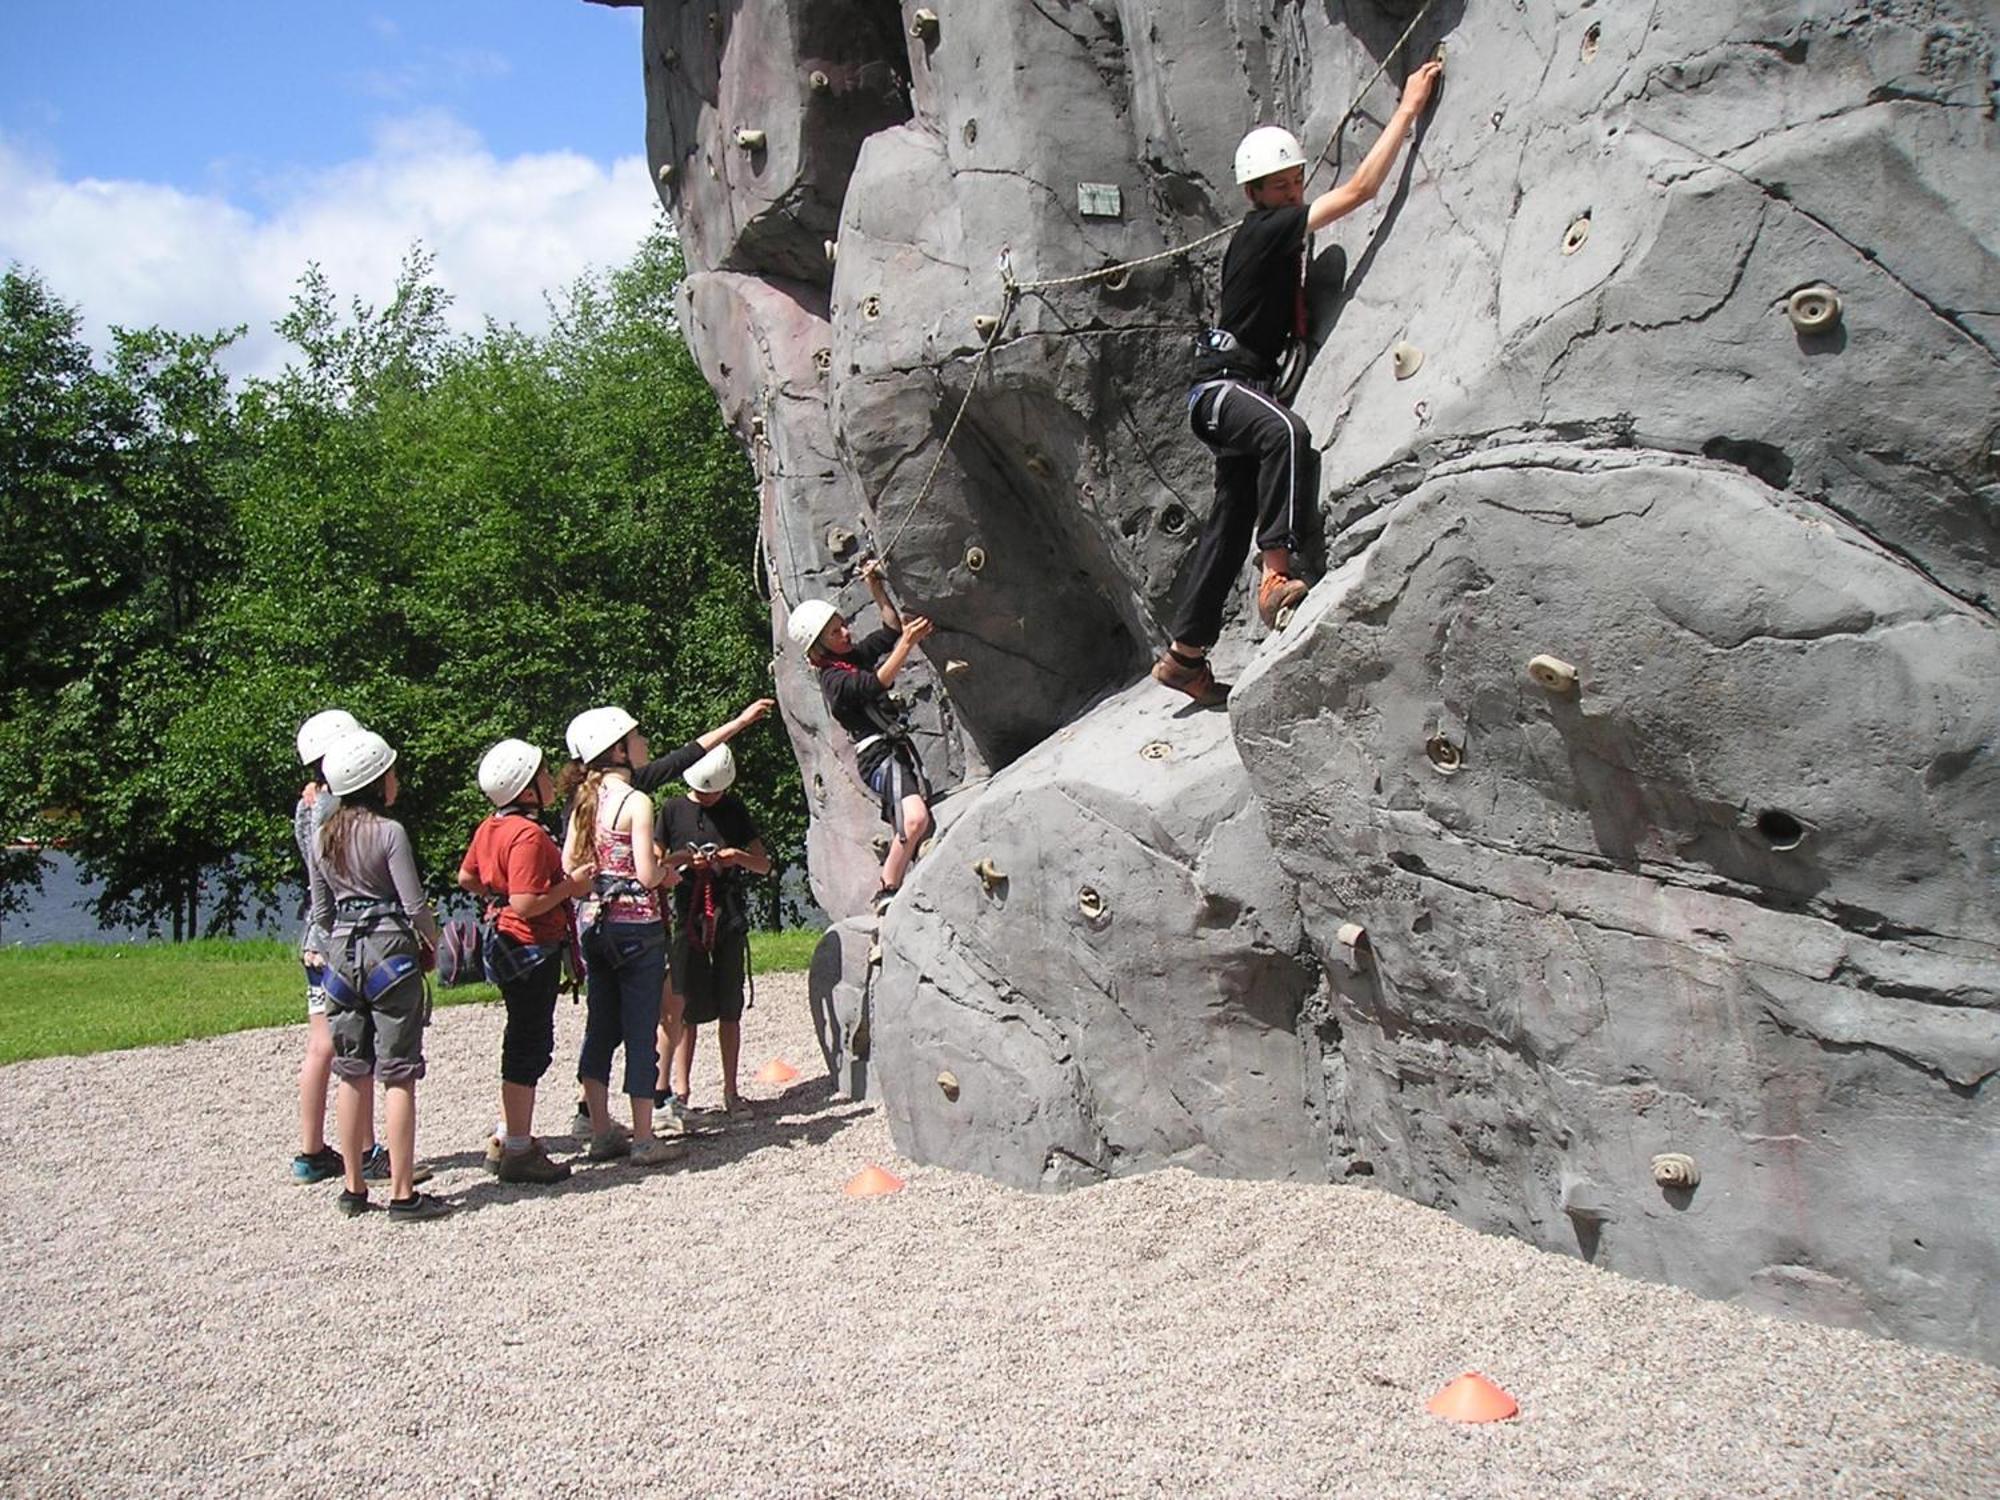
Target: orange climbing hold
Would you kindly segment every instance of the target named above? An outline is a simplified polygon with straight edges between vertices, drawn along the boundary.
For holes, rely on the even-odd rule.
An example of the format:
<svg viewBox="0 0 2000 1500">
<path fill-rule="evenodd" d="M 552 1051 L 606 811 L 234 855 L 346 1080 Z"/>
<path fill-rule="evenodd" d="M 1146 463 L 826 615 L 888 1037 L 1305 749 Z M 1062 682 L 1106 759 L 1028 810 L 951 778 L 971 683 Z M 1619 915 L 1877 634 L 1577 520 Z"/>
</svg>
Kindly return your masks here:
<svg viewBox="0 0 2000 1500">
<path fill-rule="evenodd" d="M 881 1168 L 871 1164 L 847 1181 L 843 1190 L 846 1195 L 853 1197 L 868 1197 L 888 1195 L 901 1190 L 905 1185 L 904 1180 Z"/>
<path fill-rule="evenodd" d="M 1481 1423 L 1511 1418 L 1519 1412 L 1518 1403 L 1511 1395 L 1477 1372 L 1468 1372 L 1444 1387 L 1427 1402 L 1427 1410 L 1449 1420 L 1467 1423 Z"/>
<path fill-rule="evenodd" d="M 773 1058 L 755 1075 L 755 1081 L 762 1085 L 781 1086 L 795 1081 L 801 1076 L 798 1070 L 783 1059 Z"/>
</svg>

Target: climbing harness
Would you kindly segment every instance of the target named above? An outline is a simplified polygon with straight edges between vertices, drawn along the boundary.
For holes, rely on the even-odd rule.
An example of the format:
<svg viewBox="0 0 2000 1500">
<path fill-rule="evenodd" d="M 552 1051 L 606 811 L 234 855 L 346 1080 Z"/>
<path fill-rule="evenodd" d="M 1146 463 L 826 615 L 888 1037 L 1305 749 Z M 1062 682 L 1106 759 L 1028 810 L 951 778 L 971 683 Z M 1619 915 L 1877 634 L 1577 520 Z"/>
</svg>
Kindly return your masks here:
<svg viewBox="0 0 2000 1500">
<path fill-rule="evenodd" d="M 402 906 L 370 897 L 348 897 L 335 902 L 336 921 L 351 921 L 343 952 L 345 973 L 336 964 L 326 964 L 322 982 L 330 1001 L 343 1009 L 356 1009 L 376 1001 L 414 974 L 421 976 L 421 962 L 414 952 L 390 952 L 388 944 L 377 940 L 377 931 L 387 925 L 394 936 L 414 947 L 419 940 Z"/>
</svg>

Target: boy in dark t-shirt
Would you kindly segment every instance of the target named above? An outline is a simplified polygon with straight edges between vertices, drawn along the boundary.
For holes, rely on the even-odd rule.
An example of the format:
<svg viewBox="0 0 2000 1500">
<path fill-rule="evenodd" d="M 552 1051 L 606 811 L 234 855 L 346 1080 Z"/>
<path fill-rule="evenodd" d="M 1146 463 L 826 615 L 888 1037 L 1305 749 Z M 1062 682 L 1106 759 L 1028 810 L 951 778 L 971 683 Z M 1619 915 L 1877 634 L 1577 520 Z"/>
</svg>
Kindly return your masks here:
<svg viewBox="0 0 2000 1500">
<path fill-rule="evenodd" d="M 749 877 L 768 875 L 772 866 L 752 817 L 741 799 L 728 790 L 736 775 L 733 753 L 722 744 L 685 770 L 688 795 L 663 802 L 655 818 L 655 839 L 684 877 L 674 889 L 674 922 L 669 954 L 672 983 L 684 1005 L 673 1057 L 672 1092 L 687 1100 L 699 1026 L 717 1022 L 723 1077 L 723 1108 L 731 1113 L 742 1107 L 737 1086 L 749 927 Z"/>
<path fill-rule="evenodd" d="M 1172 643 L 1152 669 L 1155 679 L 1209 707 L 1225 702 L 1229 688 L 1216 681 L 1206 655 L 1220 634 L 1221 618 L 1247 547 L 1253 542 L 1262 556 L 1257 609 L 1266 625 L 1274 627 L 1306 596 L 1307 584 L 1292 574 L 1302 519 L 1318 504 L 1319 460 L 1308 425 L 1271 394 L 1279 362 L 1290 339 L 1306 334 L 1303 259 L 1309 235 L 1373 199 L 1435 85 L 1441 64 L 1430 62 L 1411 73 L 1397 110 L 1349 181 L 1306 202 L 1306 160 L 1295 136 L 1278 126 L 1259 127 L 1244 138 L 1235 155 L 1235 174 L 1253 208 L 1232 236 L 1223 264 L 1217 323 L 1199 337 L 1188 413 L 1193 432 L 1216 453 L 1216 499 L 1201 532 L 1172 630 Z"/>
<path fill-rule="evenodd" d="M 826 600 L 805 600 L 793 611 L 787 633 L 817 671 L 822 692 L 832 716 L 854 739 L 857 764 L 865 783 L 877 795 L 881 812 L 893 835 L 881 872 L 881 883 L 871 903 L 879 915 L 899 888 L 914 853 L 931 826 L 932 792 L 903 715 L 890 697 L 890 688 L 914 649 L 931 633 L 931 621 L 919 615 L 905 621 L 888 596 L 879 560 L 868 559 L 861 569 L 884 626 L 856 641 L 845 619 Z"/>
</svg>

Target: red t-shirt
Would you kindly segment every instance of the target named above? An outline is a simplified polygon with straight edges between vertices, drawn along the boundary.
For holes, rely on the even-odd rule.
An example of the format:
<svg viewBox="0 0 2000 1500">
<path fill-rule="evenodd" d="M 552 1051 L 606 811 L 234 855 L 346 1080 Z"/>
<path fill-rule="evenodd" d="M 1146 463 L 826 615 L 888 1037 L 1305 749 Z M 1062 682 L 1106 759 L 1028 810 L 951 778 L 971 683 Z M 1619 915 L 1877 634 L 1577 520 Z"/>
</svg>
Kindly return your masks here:
<svg viewBox="0 0 2000 1500">
<path fill-rule="evenodd" d="M 537 916 L 528 919 L 515 912 L 505 898 L 514 894 L 541 895 L 566 879 L 558 845 L 532 817 L 512 814 L 491 816 L 478 827 L 462 865 L 496 904 L 498 930 L 524 943 L 548 943 L 562 939 L 569 931 L 569 901 L 565 901 Z"/>
</svg>

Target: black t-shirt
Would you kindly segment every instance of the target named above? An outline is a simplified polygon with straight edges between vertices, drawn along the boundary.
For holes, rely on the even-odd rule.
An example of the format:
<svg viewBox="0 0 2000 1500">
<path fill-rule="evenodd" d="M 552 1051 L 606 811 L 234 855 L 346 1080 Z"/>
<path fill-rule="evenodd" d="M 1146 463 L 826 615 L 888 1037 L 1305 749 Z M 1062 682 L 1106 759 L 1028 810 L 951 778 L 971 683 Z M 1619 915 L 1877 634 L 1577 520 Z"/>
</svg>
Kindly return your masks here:
<svg viewBox="0 0 2000 1500">
<path fill-rule="evenodd" d="M 693 844 L 746 849 L 761 836 L 745 804 L 735 793 L 725 793 L 715 804 L 704 807 L 685 794 L 663 802 L 655 817 L 655 839 L 671 856 Z M 747 920 L 747 894 L 748 872 L 732 867 L 716 872 L 719 877 L 718 889 L 726 908 Z M 676 919 L 685 925 L 691 901 L 700 882 L 684 869 L 682 882 L 673 889 Z M 724 930 L 736 930 L 726 918 Z"/>
<path fill-rule="evenodd" d="M 847 653 L 823 655 L 819 673 L 823 696 L 835 720 L 858 741 L 885 731 L 878 714 L 895 723 L 898 717 L 888 691 L 875 675 L 877 667 L 893 651 L 901 632 L 884 627 L 855 642 Z"/>
<path fill-rule="evenodd" d="M 632 772 L 631 781 L 635 790 L 652 796 L 665 786 L 680 779 L 688 769 L 707 753 L 697 740 L 692 740 L 665 755 L 654 758 Z"/>
<path fill-rule="evenodd" d="M 1290 339 L 1299 333 L 1304 252 L 1307 238 L 1307 207 L 1300 205 L 1251 211 L 1233 235 L 1224 258 L 1216 326 L 1228 331 L 1253 354 L 1275 366 Z M 1205 377 L 1222 373 L 1219 363 L 1206 353 L 1197 361 L 1197 373 Z"/>
</svg>

